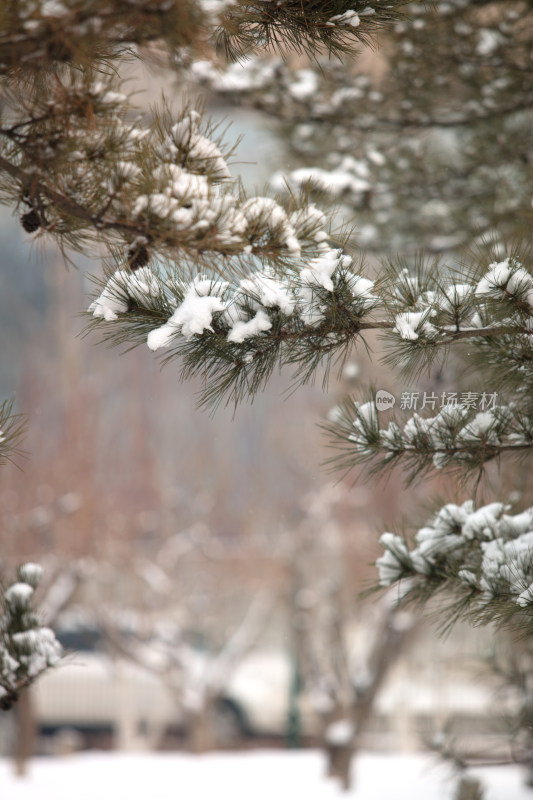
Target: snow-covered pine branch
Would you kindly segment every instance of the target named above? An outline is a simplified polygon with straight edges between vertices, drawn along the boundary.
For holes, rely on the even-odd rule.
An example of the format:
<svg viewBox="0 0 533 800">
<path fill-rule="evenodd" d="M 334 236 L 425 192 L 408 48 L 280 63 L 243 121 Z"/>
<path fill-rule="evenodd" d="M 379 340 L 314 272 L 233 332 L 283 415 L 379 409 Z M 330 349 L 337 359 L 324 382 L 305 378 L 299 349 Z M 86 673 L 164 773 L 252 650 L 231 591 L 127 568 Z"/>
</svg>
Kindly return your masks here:
<svg viewBox="0 0 533 800">
<path fill-rule="evenodd" d="M 522 411 L 513 405 L 494 406 L 495 394 L 464 392 L 457 399 L 457 403 L 448 403 L 448 394 L 443 392 L 444 404 L 440 411 L 433 415 L 412 414 L 405 422 L 394 417 L 385 428 L 380 427 L 379 413 L 374 400 L 362 404 L 357 401 L 349 400 L 332 412 L 332 421 L 328 428 L 340 452 L 332 460 L 337 469 L 349 469 L 359 465 L 369 465 L 372 474 L 389 470 L 401 463 L 408 482 L 435 469 L 476 475 L 488 462 L 505 454 L 521 458 L 533 449 L 533 422 L 530 411 Z M 427 392 L 428 409 L 438 404 L 440 397 L 434 392 Z M 476 401 L 487 410 L 477 411 Z"/>
<path fill-rule="evenodd" d="M 271 255 L 295 246 L 288 223 L 274 219 L 267 237 L 252 218 L 241 213 L 245 201 L 231 177 L 226 161 L 231 151 L 223 152 L 212 130 L 201 125 L 200 113 L 187 108 L 176 118 L 163 108 L 151 125 L 127 122 L 129 104 L 114 80 L 89 83 L 77 78 L 57 85 L 51 97 L 45 95 L 37 106 L 35 102 L 5 112 L 0 134 L 0 167 L 9 175 L 3 190 L 23 206 L 22 225 L 30 233 L 38 231 L 54 236 L 60 245 L 80 249 L 95 239 L 113 247 L 121 247 L 133 268 L 146 265 L 151 256 L 191 257 L 201 264 L 209 257 L 247 254 L 251 240 L 260 250 L 258 240 L 265 238 L 262 251 Z"/>
<path fill-rule="evenodd" d="M 398 584 L 402 591 L 402 581 L 407 580 L 407 591 L 403 597 L 426 601 L 439 592 L 451 598 L 455 617 L 465 615 L 479 623 L 498 622 L 502 624 L 511 624 L 531 630 L 533 619 L 533 507 L 514 515 L 508 514 L 510 506 L 497 502 L 476 508 L 471 500 L 460 505 L 450 503 L 442 507 L 427 524 L 415 534 L 415 545 L 411 550 L 404 537 L 388 532 L 381 536 L 380 542 L 385 552 L 376 562 L 379 571 L 380 585 L 386 587 Z"/>
<path fill-rule="evenodd" d="M 282 179 L 294 190 L 307 185 L 357 211 L 361 239 L 366 247 L 377 251 L 424 247 L 436 252 L 458 248 L 486 236 L 498 236 L 502 241 L 515 235 L 518 219 L 531 222 L 530 188 L 532 177 L 531 130 L 533 110 L 533 83 L 530 63 L 533 11 L 527 2 L 454 0 L 443 3 L 409 3 L 404 20 L 387 27 L 380 40 L 387 58 L 377 56 L 367 68 L 333 59 L 291 70 L 288 64 L 259 57 L 220 69 L 205 60 L 191 63 L 192 78 L 228 99 L 251 105 L 280 118 L 284 138 L 301 165 L 287 174 L 273 177 L 273 187 L 278 191 Z"/>
<path fill-rule="evenodd" d="M 109 340 L 116 343 L 146 343 L 154 351 L 162 349 L 166 360 L 181 357 L 183 378 L 199 375 L 206 377 L 205 401 L 218 403 L 224 396 L 234 403 L 252 396 L 265 384 L 276 366 L 291 365 L 300 381 L 309 377 L 321 360 L 339 356 L 349 348 L 376 303 L 370 280 L 350 270 L 351 258 L 329 247 L 322 214 L 311 205 L 288 214 L 269 198 L 257 198 L 240 208 L 243 216 L 252 213 L 246 228 L 251 231 L 249 247 L 253 249 L 254 235 L 264 232 L 272 215 L 283 223 L 284 236 L 290 231 L 292 254 L 278 269 L 274 265 L 253 269 L 243 276 L 241 271 L 227 269 L 225 282 L 214 275 L 198 275 L 185 282 L 182 264 L 177 271 L 171 264 L 154 271 L 147 267 L 132 273 L 125 270 L 116 271 L 89 309 Z M 311 251 L 306 261 L 296 255 L 307 252 Z"/>
<path fill-rule="evenodd" d="M 155 113 L 155 122 L 146 128 L 132 118 L 131 91 L 126 94 L 115 77 L 124 59 L 156 57 L 178 70 L 196 54 L 211 56 L 215 40 L 234 53 L 269 42 L 314 50 L 322 46 L 347 52 L 385 23 L 397 18 L 405 0 L 395 0 L 375 9 L 362 0 L 301 3 L 294 0 L 262 3 L 178 0 L 132 3 L 125 0 L 39 0 L 33 3 L 17 0 L 0 11 L 0 171 L 3 175 L 2 201 L 21 209 L 21 222 L 27 233 L 45 232 L 65 247 L 86 251 L 96 240 L 130 249 L 130 260 L 140 266 L 152 254 L 192 255 L 201 262 L 204 251 L 234 256 L 242 247 L 242 229 L 234 229 L 233 198 L 225 185 L 229 176 L 224 153 L 194 112 L 185 111 L 178 120 L 163 111 Z"/>
<path fill-rule="evenodd" d="M 449 346 L 467 340 L 470 350 L 478 350 L 486 363 L 497 362 L 502 344 L 517 356 L 500 369 L 500 380 L 514 381 L 522 403 L 526 403 L 533 376 L 532 363 L 520 354 L 531 350 L 533 334 L 533 277 L 515 256 L 474 269 L 460 278 L 448 269 L 412 272 L 398 266 L 375 283 L 353 269 L 352 258 L 328 246 L 324 215 L 311 204 L 289 213 L 270 198 L 254 198 L 237 208 L 251 237 L 245 247 L 260 256 L 266 245 L 261 237 L 277 224 L 278 241 L 290 242 L 282 266 L 267 263 L 262 269 L 250 259 L 248 273 L 227 269 L 224 282 L 214 273 L 204 273 L 183 281 L 184 264 L 115 271 L 89 309 L 110 342 L 135 345 L 146 342 L 152 350 L 164 349 L 165 360 L 182 357 L 182 377 L 203 375 L 205 383 L 203 402 L 238 402 L 262 389 L 275 367 L 291 366 L 297 383 L 311 379 L 319 364 L 345 358 L 353 344 L 369 330 L 382 331 L 388 343 L 387 361 L 410 369 L 431 364 L 439 352 L 444 359 Z M 340 418 L 340 438 L 354 443 L 352 425 L 357 415 L 357 406 L 348 407 Z M 529 427 L 523 428 L 516 419 L 508 434 L 522 434 L 521 445 L 529 446 Z M 372 431 L 373 452 L 380 444 L 379 431 Z M 490 443 L 499 444 L 500 420 L 494 438 L 492 425 Z M 368 456 L 368 442 L 356 442 L 361 452 Z M 450 433 L 441 449 L 450 450 Z M 425 439 L 425 451 L 431 448 Z"/>
<path fill-rule="evenodd" d="M 61 656 L 61 647 L 52 630 L 41 626 L 38 614 L 32 610 L 32 602 L 34 591 L 41 579 L 42 569 L 38 564 L 26 563 L 18 568 L 17 580 L 1 590 L 0 600 L 2 611 L 2 617 L 0 623 L 0 709 L 8 709 L 17 700 L 20 690 L 34 682 L 42 672 L 56 664 Z"/>
</svg>

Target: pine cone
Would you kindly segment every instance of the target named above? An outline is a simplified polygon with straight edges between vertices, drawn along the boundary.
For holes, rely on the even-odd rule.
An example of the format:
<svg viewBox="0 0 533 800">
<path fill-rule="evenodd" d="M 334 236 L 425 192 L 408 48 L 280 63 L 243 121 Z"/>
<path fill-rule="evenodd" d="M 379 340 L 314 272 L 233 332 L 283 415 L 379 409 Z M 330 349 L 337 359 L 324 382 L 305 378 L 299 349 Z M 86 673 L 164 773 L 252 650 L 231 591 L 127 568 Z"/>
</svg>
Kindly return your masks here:
<svg viewBox="0 0 533 800">
<path fill-rule="evenodd" d="M 35 232 L 41 225 L 41 220 L 38 213 L 33 209 L 21 216 L 21 223 L 23 227 L 26 232 L 31 233 Z"/>
<path fill-rule="evenodd" d="M 148 249 L 144 246 L 137 248 L 129 248 L 128 253 L 129 265 L 131 270 L 135 271 L 147 265 L 150 257 Z"/>
</svg>

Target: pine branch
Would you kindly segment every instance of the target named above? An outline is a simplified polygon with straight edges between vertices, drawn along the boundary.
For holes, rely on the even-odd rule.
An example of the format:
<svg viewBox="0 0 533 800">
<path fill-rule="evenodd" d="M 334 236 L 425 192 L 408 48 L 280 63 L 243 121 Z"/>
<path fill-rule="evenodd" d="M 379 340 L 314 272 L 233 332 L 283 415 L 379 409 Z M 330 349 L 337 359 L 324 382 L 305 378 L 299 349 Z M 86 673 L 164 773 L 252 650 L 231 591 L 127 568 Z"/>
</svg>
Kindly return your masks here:
<svg viewBox="0 0 533 800">
<path fill-rule="evenodd" d="M 224 399 L 236 403 L 252 396 L 263 387 L 275 368 L 287 365 L 294 368 L 300 381 L 309 379 L 306 370 L 312 373 L 320 361 L 335 359 L 340 351 L 349 348 L 362 331 L 382 327 L 382 321 L 372 322 L 370 315 L 376 300 L 371 294 L 372 282 L 348 270 L 352 259 L 328 247 L 322 240 L 314 247 L 319 253 L 304 271 L 296 269 L 294 261 L 277 272 L 273 269 L 258 270 L 243 277 L 234 272 L 232 281 L 221 281 L 215 276 L 201 275 L 185 283 L 179 271 L 168 266 L 164 276 L 145 269 L 142 273 L 115 272 L 90 308 L 96 318 L 91 327 L 97 327 L 107 320 L 103 335 L 112 344 L 138 343 L 144 339 L 151 349 L 169 348 L 164 360 L 182 359 L 182 377 L 202 376 L 206 382 L 202 402 L 215 405 Z M 302 212 L 298 211 L 290 220 L 303 222 Z"/>
<path fill-rule="evenodd" d="M 365 0 L 329 0 L 325 2 L 290 0 L 279 2 L 220 2 L 218 12 L 208 3 L 195 3 L 190 0 L 143 0 L 134 4 L 124 0 L 73 0 L 63 3 L 36 3 L 30 6 L 23 0 L 14 0 L 0 11 L 0 74 L 22 74 L 39 78 L 37 73 L 63 65 L 86 68 L 130 57 L 139 57 L 139 48 L 155 45 L 161 53 L 163 49 L 179 63 L 185 51 L 208 54 L 213 45 L 223 46 L 233 58 L 242 57 L 250 51 L 266 45 L 316 54 L 321 48 L 337 53 L 353 53 L 357 44 L 371 40 L 381 27 L 401 18 L 401 9 L 407 0 L 393 0 L 370 13 Z"/>
<path fill-rule="evenodd" d="M 498 351 L 503 337 L 528 348 L 533 332 L 533 277 L 514 256 L 495 262 L 458 282 L 456 275 L 443 267 L 440 271 L 408 273 L 401 265 L 391 266 L 376 283 L 351 270 L 351 259 L 330 248 L 324 241 L 323 218 L 311 205 L 286 217 L 296 235 L 295 254 L 277 269 L 273 267 L 243 273 L 226 263 L 225 282 L 206 272 L 184 282 L 182 275 L 186 268 L 165 267 L 165 275 L 146 268 L 141 272 L 116 271 L 90 309 L 96 318 L 92 328 L 106 323 L 103 336 L 111 343 L 136 345 L 145 341 L 152 350 L 167 349 L 164 362 L 183 359 L 182 377 L 203 376 L 205 387 L 201 402 L 212 406 L 225 399 L 236 404 L 260 391 L 276 367 L 291 366 L 296 386 L 312 379 L 320 364 L 326 364 L 326 379 L 330 365 L 343 360 L 355 343 L 362 342 L 367 331 L 380 330 L 388 343 L 386 361 L 410 371 L 427 367 L 438 357 L 445 360 L 450 346 L 459 347 L 463 341 L 482 352 Z M 471 463 L 480 466 L 502 450 L 484 441 Z M 513 452 L 529 447 L 529 435 L 517 418 L 517 428 L 509 429 L 509 435 L 526 435 L 524 442 L 512 444 Z M 425 445 L 428 454 L 447 457 L 449 450 L 461 457 L 461 450 L 454 438 L 441 454 Z M 520 363 L 514 364 L 522 382 L 525 413 L 529 380 Z M 282 213 L 266 199 L 255 199 L 265 215 Z M 338 439 L 353 432 L 350 412 Z M 300 224 L 310 216 L 316 221 L 314 228 Z M 306 262 L 303 256 L 314 248 L 315 257 Z M 373 432 L 376 450 L 381 439 L 377 430 Z"/>
<path fill-rule="evenodd" d="M 495 406 L 495 395 L 481 395 L 482 410 L 478 412 L 475 406 L 478 396 L 466 397 L 473 393 L 464 393 L 465 401 L 446 404 L 436 416 L 420 416 L 417 412 L 403 421 L 393 416 L 386 428 L 380 428 L 378 408 L 374 399 L 364 404 L 350 399 L 332 411 L 332 422 L 323 426 L 328 433 L 336 454 L 329 461 L 335 469 L 348 471 L 357 466 L 365 466 L 367 476 L 388 472 L 401 463 L 407 484 L 435 469 L 450 471 L 464 477 L 478 476 L 488 463 L 507 454 L 518 458 L 528 455 L 533 447 L 533 429 L 530 414 L 514 406 Z M 431 408 L 439 399 L 433 394 L 427 407 Z"/>
<path fill-rule="evenodd" d="M 4 465 L 8 462 L 13 462 L 15 457 L 23 455 L 20 445 L 26 426 L 26 420 L 24 416 L 20 414 L 13 414 L 13 405 L 12 401 L 4 401 L 0 406 L 0 465 Z"/>
<path fill-rule="evenodd" d="M 0 72 L 8 76 L 18 72 L 17 77 L 63 65 L 86 67 L 134 54 L 134 48 L 156 42 L 167 46 L 171 52 L 177 52 L 184 47 L 194 47 L 197 52 L 201 52 L 206 40 L 205 19 L 197 4 L 187 0 L 154 0 L 134 4 L 123 0 L 70 0 L 64 3 L 27 3 L 22 0 L 14 0 L 0 9 Z"/>
<path fill-rule="evenodd" d="M 5 199 L 26 205 L 29 209 L 20 219 L 27 231 L 53 235 L 62 247 L 81 249 L 95 239 L 113 247 L 122 242 L 123 249 L 144 250 L 146 262 L 151 255 L 195 259 L 196 263 L 212 263 L 212 256 L 256 257 L 281 261 L 299 246 L 285 212 L 274 200 L 247 199 L 237 181 L 232 180 L 226 161 L 232 149 L 223 148 L 212 126 L 200 122 L 200 113 L 186 108 L 176 120 L 164 106 L 157 114 L 152 126 L 142 127 L 124 122 L 129 106 L 115 80 L 93 84 L 76 80 L 59 84 L 51 113 L 47 97 L 21 114 L 15 106 L 17 95 L 11 101 L 11 114 L 4 112 L 4 123 L 0 128 L 0 167 L 13 179 L 3 187 Z M 292 213 L 309 229 L 308 239 L 322 227 L 323 215 L 313 211 L 303 198 L 291 198 Z"/>
<path fill-rule="evenodd" d="M 312 56 L 323 50 L 336 55 L 355 53 L 357 45 L 373 42 L 378 30 L 402 18 L 402 8 L 407 5 L 406 0 L 391 0 L 386 6 L 371 8 L 365 0 L 305 0 L 262 0 L 255 2 L 241 0 L 236 5 L 230 4 L 221 19 L 221 26 L 215 33 L 215 41 L 230 60 L 237 60 L 260 48 L 274 49 L 283 53 L 290 51 L 302 52 Z"/>
<path fill-rule="evenodd" d="M 379 61 L 379 70 L 367 74 L 343 60 L 322 59 L 317 66 L 294 69 L 278 60 L 254 59 L 242 68 L 217 69 L 203 61 L 191 65 L 192 78 L 230 99 L 262 109 L 282 122 L 280 133 L 301 165 L 283 178 L 292 190 L 314 181 L 314 190 L 341 202 L 357 212 L 366 247 L 379 252 L 423 248 L 436 252 L 464 247 L 484 236 L 508 240 L 515 236 L 528 236 L 532 220 L 530 196 L 532 154 L 530 133 L 533 111 L 533 84 L 530 63 L 533 13 L 527 2 L 466 2 L 411 4 L 404 19 L 383 31 L 382 48 L 387 57 Z M 282 176 L 275 174 L 272 183 L 279 190 Z"/>
</svg>

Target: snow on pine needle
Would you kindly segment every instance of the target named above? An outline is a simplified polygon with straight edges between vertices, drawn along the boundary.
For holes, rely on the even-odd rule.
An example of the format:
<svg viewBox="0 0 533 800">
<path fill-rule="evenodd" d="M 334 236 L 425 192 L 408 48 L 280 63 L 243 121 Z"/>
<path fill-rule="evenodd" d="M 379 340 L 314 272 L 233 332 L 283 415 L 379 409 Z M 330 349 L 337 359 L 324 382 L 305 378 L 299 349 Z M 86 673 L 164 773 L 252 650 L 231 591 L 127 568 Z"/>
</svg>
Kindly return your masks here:
<svg viewBox="0 0 533 800">
<path fill-rule="evenodd" d="M 30 685 L 47 669 L 57 664 L 61 657 L 62 649 L 53 632 L 50 628 L 41 625 L 38 614 L 32 609 L 33 595 L 42 578 L 42 567 L 29 561 L 19 567 L 16 581 L 1 590 L 0 602 L 2 607 L 2 615 L 0 627 L 0 709 L 7 709 L 17 701 L 20 690 Z"/>
<path fill-rule="evenodd" d="M 479 622 L 495 621 L 530 629 L 533 606 L 533 507 L 513 515 L 509 514 L 510 506 L 498 501 L 475 508 L 473 501 L 469 500 L 460 505 L 448 502 L 414 536 L 414 547 L 410 548 L 406 538 L 391 532 L 383 533 L 379 541 L 385 552 L 377 561 L 380 586 L 387 587 L 405 581 L 407 598 L 426 600 L 437 593 L 445 593 L 451 597 L 456 608 L 467 607 L 469 616 Z"/>
<path fill-rule="evenodd" d="M 207 377 L 207 393 L 216 400 L 223 385 L 225 398 L 233 403 L 261 389 L 275 365 L 291 364 L 298 380 L 308 380 L 322 361 L 341 360 L 367 329 L 381 331 L 388 344 L 387 360 L 408 370 L 423 368 L 437 357 L 444 359 L 450 346 L 465 341 L 489 363 L 500 346 L 531 351 L 533 328 L 533 277 L 514 255 L 458 281 L 448 269 L 423 272 L 391 267 L 375 281 L 355 269 L 353 257 L 330 245 L 324 215 L 312 204 L 288 213 L 271 198 L 256 198 L 240 207 L 241 230 L 245 236 L 241 248 L 248 261 L 226 262 L 223 278 L 213 270 L 196 273 L 184 264 L 165 263 L 132 270 L 121 268 L 115 271 L 89 309 L 95 319 L 106 323 L 105 336 L 116 343 L 147 344 L 154 351 L 164 350 L 165 361 L 184 356 L 184 376 L 201 373 Z M 445 415 L 426 426 L 423 450 L 455 450 L 466 434 L 475 435 L 470 417 L 468 431 Z M 492 419 L 478 418 L 474 425 L 479 432 L 485 425 L 488 444 L 501 444 L 501 436 L 512 436 L 507 445 L 529 444 L 530 430 L 522 421 L 507 430 L 501 413 Z M 523 358 L 520 363 L 510 360 L 500 376 L 522 384 L 521 394 L 525 399 L 531 375 Z M 274 225 L 285 254 L 282 259 L 259 257 L 269 225 Z M 389 451 L 412 449 L 414 442 L 398 441 L 398 447 L 388 446 L 397 439 L 394 426 L 382 440 Z M 436 431 L 447 431 L 445 445 L 436 448 Z M 430 427 L 433 432 L 433 444 L 428 441 Z M 417 423 L 420 436 L 422 423 Z"/>
</svg>

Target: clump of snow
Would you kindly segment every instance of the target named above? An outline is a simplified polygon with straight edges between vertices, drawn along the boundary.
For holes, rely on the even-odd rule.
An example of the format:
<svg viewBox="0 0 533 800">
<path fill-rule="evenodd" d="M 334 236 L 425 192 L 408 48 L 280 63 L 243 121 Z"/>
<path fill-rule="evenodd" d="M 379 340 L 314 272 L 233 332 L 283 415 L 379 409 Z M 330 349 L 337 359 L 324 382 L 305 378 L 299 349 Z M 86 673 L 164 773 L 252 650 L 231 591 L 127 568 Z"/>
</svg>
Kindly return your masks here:
<svg viewBox="0 0 533 800">
<path fill-rule="evenodd" d="M 503 43 L 504 39 L 500 32 L 486 28 L 481 28 L 478 33 L 478 41 L 476 47 L 476 51 L 478 55 L 486 57 L 492 55 Z"/>
<path fill-rule="evenodd" d="M 201 334 L 206 330 L 212 331 L 213 313 L 225 311 L 226 305 L 221 298 L 228 285 L 226 282 L 216 282 L 200 277 L 191 282 L 185 293 L 183 300 L 165 324 L 151 331 L 148 336 L 147 342 L 149 349 L 154 350 L 168 346 L 175 335 L 179 332 L 187 339 L 197 334 Z"/>
<path fill-rule="evenodd" d="M 458 435 L 457 440 L 464 442 L 473 442 L 478 441 L 482 436 L 487 443 L 497 444 L 499 441 L 499 437 L 494 427 L 498 424 L 498 418 L 494 413 L 494 409 L 477 413 L 473 419 L 468 422 Z"/>
<path fill-rule="evenodd" d="M 241 207 L 240 212 L 246 220 L 248 227 L 260 226 L 264 231 L 272 231 L 288 249 L 291 254 L 300 255 L 301 247 L 294 229 L 284 209 L 271 198 L 263 197 L 254 197 L 245 202 Z"/>
<path fill-rule="evenodd" d="M 487 295 L 492 296 L 501 296 L 502 291 L 512 295 L 518 295 L 533 307 L 533 277 L 514 259 L 507 257 L 504 261 L 491 263 L 487 272 L 478 283 L 475 290 L 477 296 Z"/>
<path fill-rule="evenodd" d="M 110 278 L 98 298 L 91 303 L 88 310 L 96 317 L 100 317 L 107 321 L 113 321 L 117 319 L 119 314 L 128 312 L 130 299 L 142 304 L 152 300 L 161 294 L 161 286 L 156 276 L 149 267 L 144 267 L 133 272 L 126 270 L 117 270 Z"/>
<path fill-rule="evenodd" d="M 336 15 L 332 17 L 326 22 L 326 26 L 332 27 L 338 25 L 349 25 L 353 27 L 358 27 L 360 24 L 360 19 L 359 14 L 352 10 L 348 10 L 343 13 Z M 368 14 L 368 11 L 365 12 Z"/>
<path fill-rule="evenodd" d="M 361 301 L 364 307 L 369 308 L 379 303 L 379 298 L 378 298 L 372 294 L 374 287 L 374 282 L 371 280 L 355 274 L 350 280 L 350 289 L 353 297 Z"/>
<path fill-rule="evenodd" d="M 314 286 L 321 287 L 331 292 L 334 291 L 333 275 L 336 269 L 340 267 L 348 267 L 351 263 L 351 257 L 347 256 L 343 256 L 340 250 L 328 249 L 325 253 L 311 260 L 306 268 L 302 269 L 300 273 L 301 282 L 310 286 Z"/>
<path fill-rule="evenodd" d="M 19 568 L 19 580 L 8 587 L 4 593 L 4 611 L 0 628 L 0 697 L 10 694 L 16 696 L 20 687 L 30 683 L 47 668 L 57 663 L 61 656 L 61 647 L 52 630 L 40 625 L 38 617 L 30 608 L 35 588 L 41 579 L 42 571 L 40 565 L 28 561 Z"/>
<path fill-rule="evenodd" d="M 380 538 L 379 542 L 385 550 L 384 555 L 377 559 L 376 563 L 379 573 L 379 584 L 383 587 L 389 586 L 401 579 L 406 573 L 405 564 L 410 562 L 410 555 L 404 540 L 401 537 L 389 532 L 385 532 Z"/>
<path fill-rule="evenodd" d="M 395 316 L 395 324 L 393 331 L 399 334 L 402 339 L 414 341 L 418 339 L 421 331 L 428 336 L 435 334 L 437 330 L 427 321 L 432 312 L 429 308 L 419 312 L 412 311 L 400 313 Z"/>
<path fill-rule="evenodd" d="M 45 0 L 41 6 L 41 12 L 42 16 L 47 17 L 54 17 L 59 18 L 65 16 L 68 12 L 68 10 L 63 3 L 58 0 Z"/>
<path fill-rule="evenodd" d="M 227 341 L 235 343 L 242 343 L 247 339 L 261 334 L 269 330 L 272 326 L 271 321 L 266 313 L 260 308 L 256 313 L 254 317 L 247 321 L 236 321 L 227 336 Z"/>
<path fill-rule="evenodd" d="M 529 605 L 533 604 L 533 582 L 516 598 L 516 603 L 521 607 L 525 607 Z"/>
<path fill-rule="evenodd" d="M 31 562 L 26 562 L 18 569 L 20 580 L 24 583 L 29 585 L 35 589 L 40 582 L 43 574 L 43 569 L 41 565 Z"/>
<path fill-rule="evenodd" d="M 271 180 L 271 186 L 277 191 L 281 191 L 285 188 L 287 181 L 294 188 L 302 187 L 308 184 L 312 184 L 321 190 L 337 197 L 349 192 L 356 198 L 362 196 L 372 188 L 368 178 L 368 171 L 363 169 L 363 163 L 347 156 L 335 169 L 327 169 L 319 167 L 302 167 L 294 170 L 287 176 L 281 173 L 276 173 Z M 366 172 L 365 176 L 360 175 L 362 171 Z"/>
<path fill-rule="evenodd" d="M 200 114 L 194 110 L 190 110 L 177 122 L 172 127 L 171 132 L 174 145 L 180 150 L 186 153 L 188 163 L 192 162 L 196 170 L 207 173 L 213 178 L 219 180 L 230 177 L 230 171 L 219 149 L 216 144 L 199 133 Z"/>
<path fill-rule="evenodd" d="M 292 212 L 289 216 L 289 220 L 291 224 L 300 238 L 305 238 L 311 235 L 315 242 L 323 242 L 329 237 L 326 230 L 327 224 L 327 219 L 324 213 L 312 203 L 307 206 Z"/>
<path fill-rule="evenodd" d="M 20 664 L 24 670 L 26 675 L 31 679 L 35 678 L 46 669 L 57 664 L 61 657 L 62 649 L 53 632 L 50 628 L 43 627 L 28 630 L 13 634 L 11 638 Z"/>
<path fill-rule="evenodd" d="M 315 72 L 310 69 L 301 69 L 296 71 L 294 77 L 289 86 L 289 92 L 292 97 L 297 100 L 302 101 L 314 96 L 318 87 L 318 78 Z"/>
<path fill-rule="evenodd" d="M 285 282 L 278 279 L 271 273 L 266 271 L 256 273 L 247 279 L 243 279 L 240 283 L 240 290 L 247 295 L 257 296 L 260 304 L 266 307 L 278 307 L 285 314 L 289 316 L 293 313 L 296 303 L 296 299 Z"/>
<path fill-rule="evenodd" d="M 26 609 L 31 599 L 35 589 L 27 583 L 23 582 L 18 582 L 11 585 L 5 592 L 4 597 L 7 604 L 13 612 L 17 611 L 21 611 Z"/>
<path fill-rule="evenodd" d="M 468 539 L 491 539 L 494 535 L 494 531 L 497 530 L 497 523 L 500 518 L 507 507 L 503 504 L 498 502 L 489 504 L 469 513 L 462 526 L 462 534 Z"/>
</svg>

